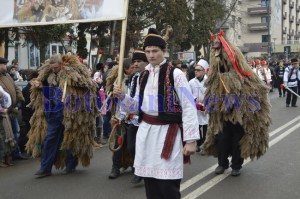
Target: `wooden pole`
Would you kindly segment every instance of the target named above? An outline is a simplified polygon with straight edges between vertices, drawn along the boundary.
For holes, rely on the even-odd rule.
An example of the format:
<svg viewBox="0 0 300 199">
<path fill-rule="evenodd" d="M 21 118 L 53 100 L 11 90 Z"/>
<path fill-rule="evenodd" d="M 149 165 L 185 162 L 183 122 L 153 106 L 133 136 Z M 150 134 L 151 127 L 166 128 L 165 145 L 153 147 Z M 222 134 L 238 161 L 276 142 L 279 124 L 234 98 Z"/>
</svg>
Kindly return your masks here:
<svg viewBox="0 0 300 199">
<path fill-rule="evenodd" d="M 128 12 L 128 8 L 129 0 L 125 0 L 124 8 L 125 10 L 125 18 L 122 22 L 122 31 L 121 35 L 120 52 L 119 65 L 118 72 L 118 76 L 117 83 L 118 81 L 118 86 L 121 87 L 123 72 L 123 63 L 124 59 L 125 45 L 126 34 L 127 24 Z"/>
</svg>

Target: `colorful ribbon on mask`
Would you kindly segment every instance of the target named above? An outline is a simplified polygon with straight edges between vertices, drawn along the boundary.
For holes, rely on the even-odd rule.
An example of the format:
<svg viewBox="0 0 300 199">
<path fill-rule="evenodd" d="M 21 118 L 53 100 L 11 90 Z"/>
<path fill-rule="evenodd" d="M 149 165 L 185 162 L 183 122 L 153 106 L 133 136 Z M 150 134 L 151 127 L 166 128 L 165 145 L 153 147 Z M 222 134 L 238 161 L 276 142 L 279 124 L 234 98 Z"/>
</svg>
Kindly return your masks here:
<svg viewBox="0 0 300 199">
<path fill-rule="evenodd" d="M 226 52 L 229 58 L 231 63 L 238 75 L 242 78 L 244 76 L 251 76 L 254 75 L 250 72 L 246 72 L 248 71 L 241 70 L 240 64 L 239 64 L 235 50 L 227 43 L 223 36 L 224 36 L 225 33 L 223 31 L 221 32 L 211 36 L 211 41 L 213 41 L 218 37 Z"/>
</svg>

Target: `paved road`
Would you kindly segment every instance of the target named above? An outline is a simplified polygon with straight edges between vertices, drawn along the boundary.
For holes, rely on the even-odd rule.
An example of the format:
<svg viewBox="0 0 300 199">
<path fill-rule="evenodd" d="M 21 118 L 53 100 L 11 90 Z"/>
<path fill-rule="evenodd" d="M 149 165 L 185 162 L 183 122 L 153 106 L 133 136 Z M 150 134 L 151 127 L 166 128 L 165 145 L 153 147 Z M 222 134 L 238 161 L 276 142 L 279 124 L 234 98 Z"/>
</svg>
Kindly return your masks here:
<svg viewBox="0 0 300 199">
<path fill-rule="evenodd" d="M 192 164 L 185 167 L 185 175 L 181 187 L 183 199 L 193 198 L 210 199 L 218 198 L 227 199 L 238 199 L 242 198 L 249 199 L 295 199 L 300 198 L 300 191 L 299 187 L 300 181 L 300 149 L 299 145 L 300 141 L 300 107 L 296 108 L 286 108 L 284 98 L 277 98 L 277 93 L 269 93 L 272 105 L 272 117 L 273 123 L 270 130 L 270 147 L 266 155 L 258 160 L 251 162 L 245 162 L 243 167 L 241 176 L 237 177 L 231 177 L 229 169 L 225 174 L 217 176 L 213 173 L 217 160 L 212 157 L 208 157 L 197 154 L 192 157 Z M 8 168 L 0 169 L 0 199 L 91 199 L 141 199 L 145 198 L 144 188 L 142 184 L 136 186 L 129 183 L 132 176 L 131 171 L 124 171 L 121 177 L 115 180 L 109 180 L 108 176 L 111 166 L 111 153 L 106 147 L 96 151 L 90 167 L 86 168 L 79 167 L 77 172 L 70 175 L 64 175 L 59 171 L 54 170 L 53 176 L 41 179 L 35 179 L 34 173 L 39 167 L 39 160 L 17 161 L 15 166 Z"/>
</svg>

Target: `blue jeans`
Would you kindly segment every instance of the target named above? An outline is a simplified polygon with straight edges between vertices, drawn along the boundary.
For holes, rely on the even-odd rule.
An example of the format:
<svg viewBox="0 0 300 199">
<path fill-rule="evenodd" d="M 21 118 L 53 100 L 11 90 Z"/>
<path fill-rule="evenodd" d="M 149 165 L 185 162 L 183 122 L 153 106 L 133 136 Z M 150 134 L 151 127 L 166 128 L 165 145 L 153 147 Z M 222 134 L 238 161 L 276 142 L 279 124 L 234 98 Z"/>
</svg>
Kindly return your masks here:
<svg viewBox="0 0 300 199">
<path fill-rule="evenodd" d="M 47 112 L 46 115 L 46 119 L 48 124 L 45 141 L 43 147 L 42 157 L 41 162 L 41 170 L 51 172 L 55 159 L 59 151 L 60 145 L 63 139 L 64 126 L 62 122 L 63 122 L 63 110 L 61 110 L 57 112 Z M 72 155 L 70 151 L 67 150 L 67 158 L 66 165 L 67 169 L 75 169 L 75 168 L 77 164 L 77 158 Z"/>
</svg>

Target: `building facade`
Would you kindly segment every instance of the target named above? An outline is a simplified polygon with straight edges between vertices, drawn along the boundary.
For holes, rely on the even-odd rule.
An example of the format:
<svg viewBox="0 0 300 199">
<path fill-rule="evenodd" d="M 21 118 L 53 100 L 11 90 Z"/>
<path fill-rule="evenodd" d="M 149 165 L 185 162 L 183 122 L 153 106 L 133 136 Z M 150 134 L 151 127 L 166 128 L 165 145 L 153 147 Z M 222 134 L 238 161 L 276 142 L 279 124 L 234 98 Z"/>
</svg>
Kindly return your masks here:
<svg viewBox="0 0 300 199">
<path fill-rule="evenodd" d="M 275 59 L 289 58 L 300 51 L 299 43 L 300 35 L 300 0 L 233 0 L 228 1 L 223 1 L 227 8 L 231 10 L 231 14 L 222 28 L 226 33 L 227 38 L 230 42 L 239 47 L 246 57 L 267 57 Z"/>
</svg>

